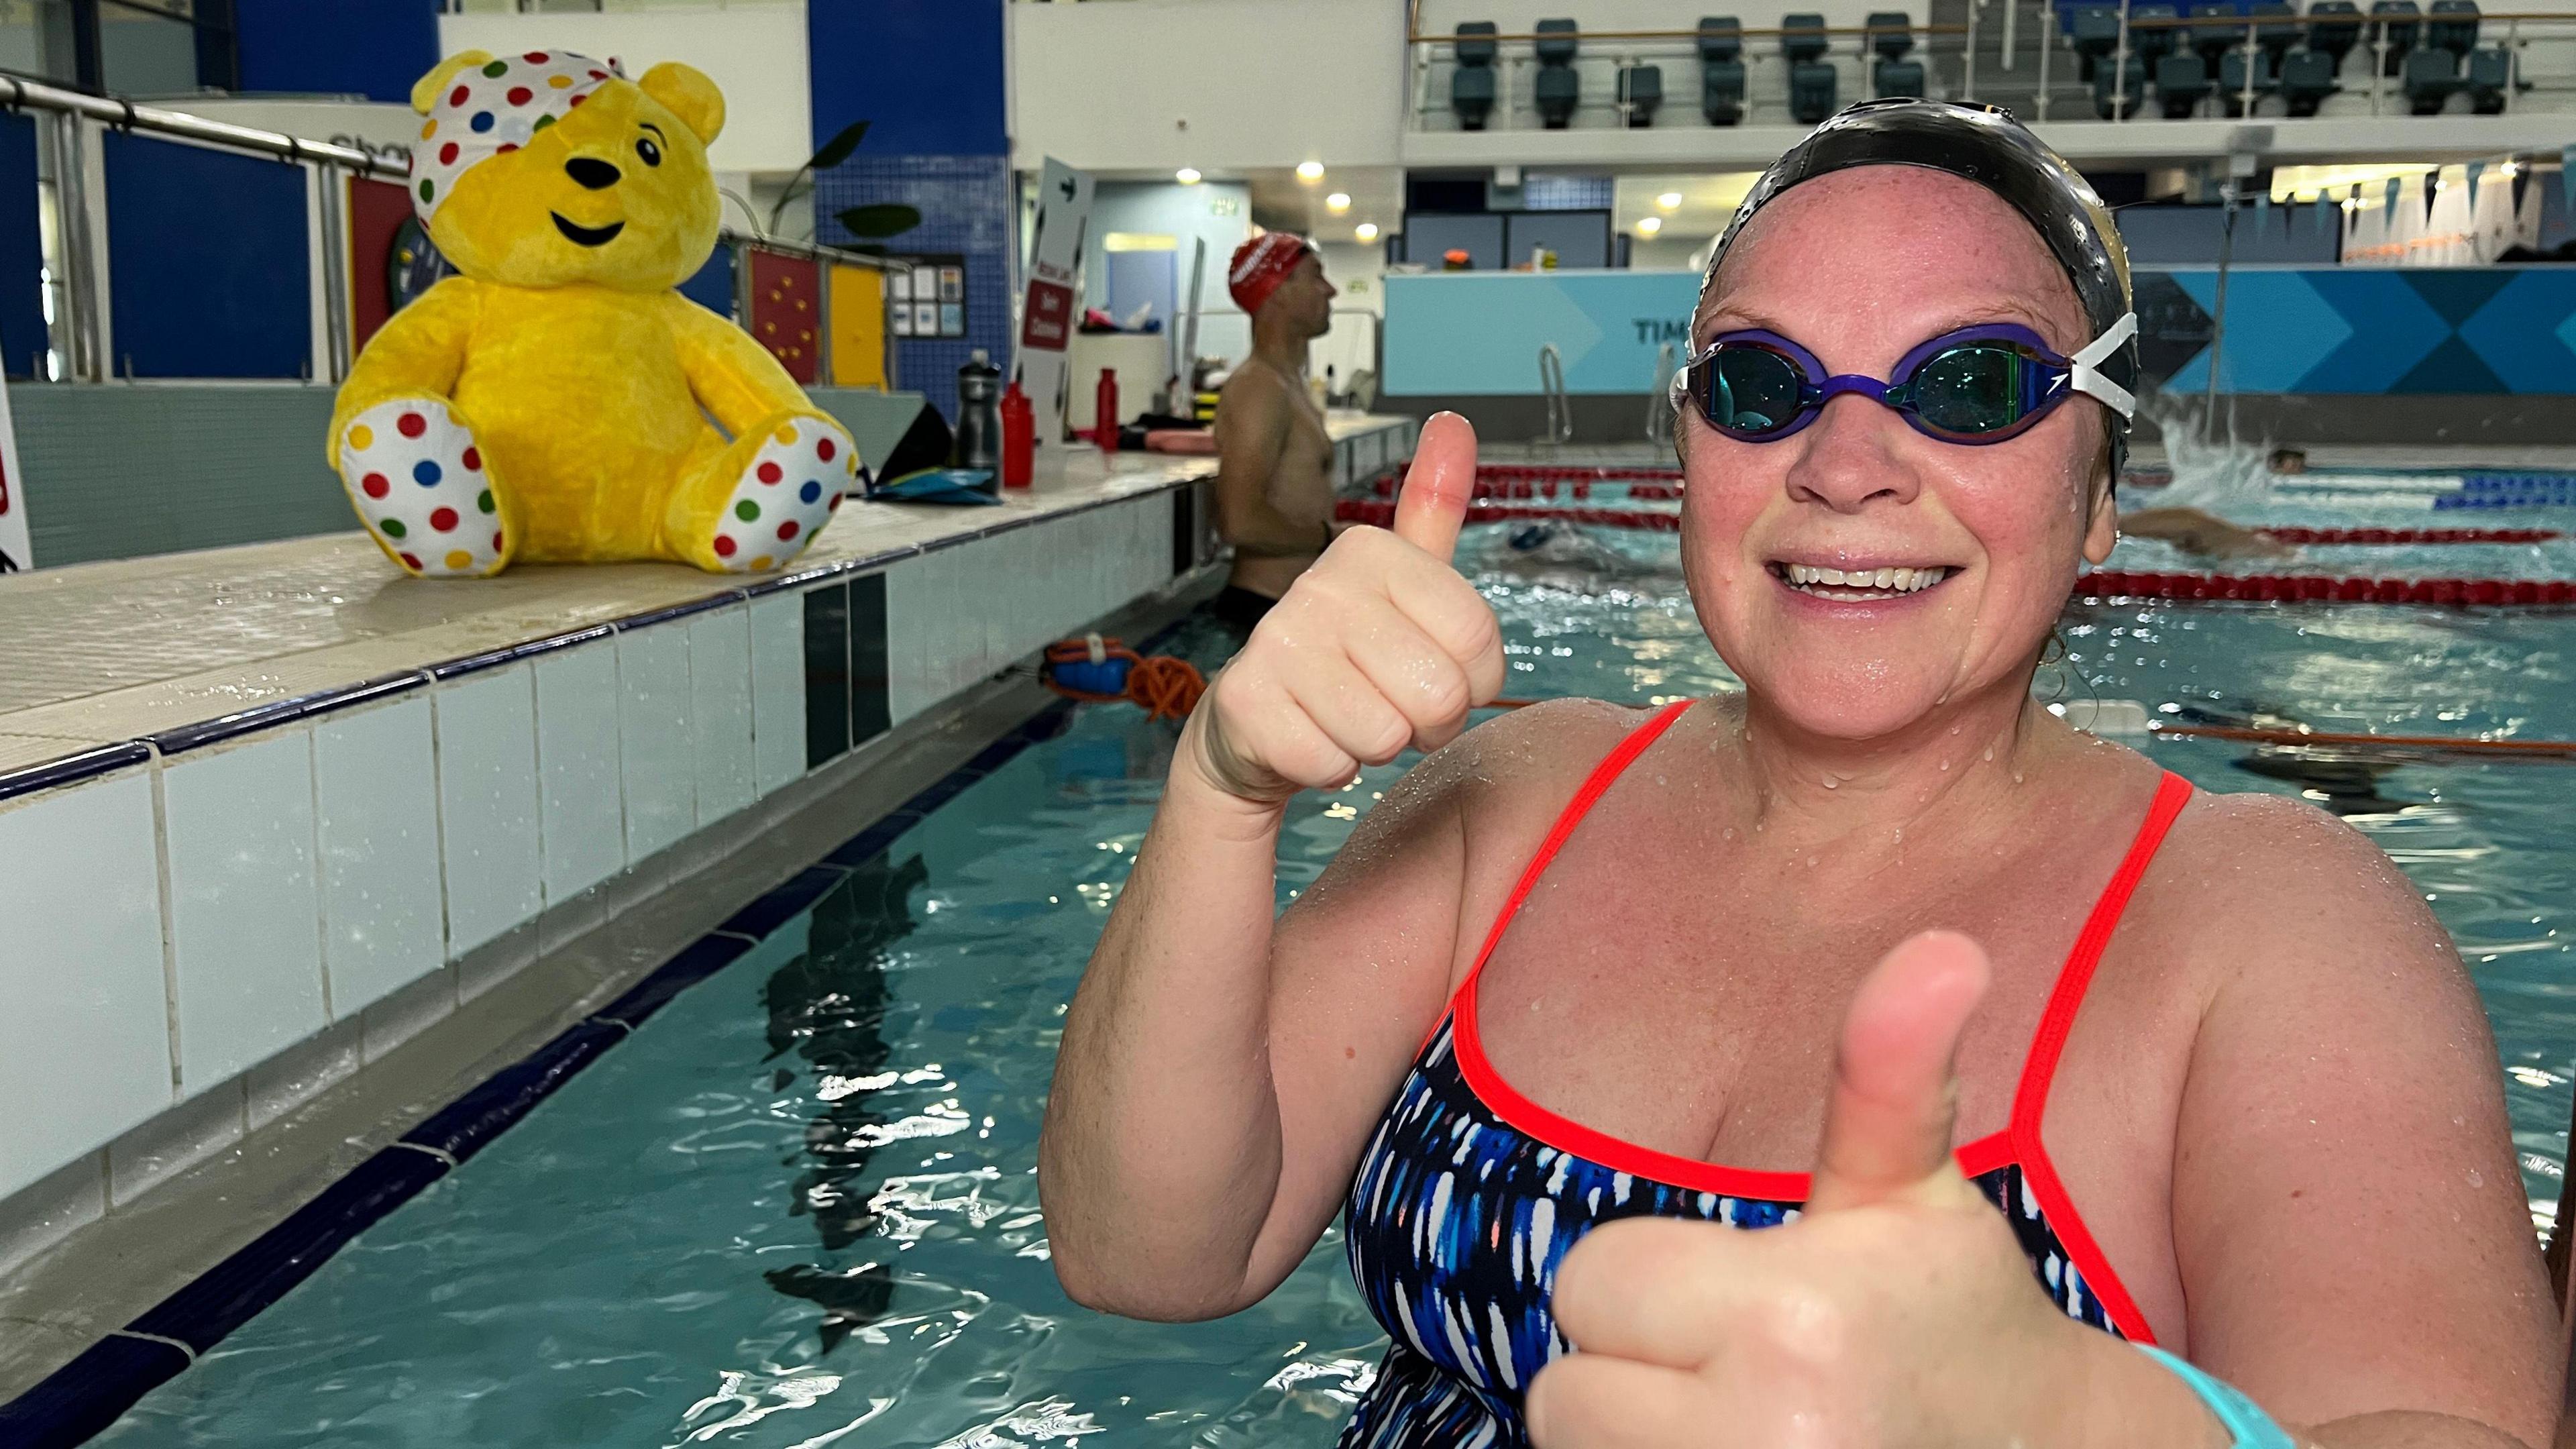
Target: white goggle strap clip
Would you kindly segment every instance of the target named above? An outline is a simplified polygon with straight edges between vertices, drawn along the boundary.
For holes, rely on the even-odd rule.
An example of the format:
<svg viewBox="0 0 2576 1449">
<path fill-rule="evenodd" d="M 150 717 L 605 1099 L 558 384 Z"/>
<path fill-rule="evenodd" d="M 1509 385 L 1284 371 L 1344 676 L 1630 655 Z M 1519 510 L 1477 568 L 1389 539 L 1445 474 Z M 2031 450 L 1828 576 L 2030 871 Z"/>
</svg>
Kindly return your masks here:
<svg viewBox="0 0 2576 1449">
<path fill-rule="evenodd" d="M 2125 313 L 2108 330 L 2073 356 L 2070 383 L 2073 390 L 2093 396 L 2126 420 L 2133 417 L 2135 397 L 2099 371 L 2099 364 L 2112 356 L 2138 332 L 2137 319 L 2134 312 Z"/>
</svg>

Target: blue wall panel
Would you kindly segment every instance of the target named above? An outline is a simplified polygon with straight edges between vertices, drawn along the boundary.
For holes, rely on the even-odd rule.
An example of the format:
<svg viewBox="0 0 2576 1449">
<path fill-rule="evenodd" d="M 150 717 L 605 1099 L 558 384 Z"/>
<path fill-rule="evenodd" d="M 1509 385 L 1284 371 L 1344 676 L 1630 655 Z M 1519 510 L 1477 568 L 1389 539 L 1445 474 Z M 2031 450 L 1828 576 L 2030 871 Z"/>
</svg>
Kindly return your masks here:
<svg viewBox="0 0 2576 1449">
<path fill-rule="evenodd" d="M 1013 198 L 1004 84 L 1005 0 L 808 0 L 813 135 L 819 145 L 856 120 L 871 126 L 853 159 L 815 178 L 816 238 L 829 246 L 859 243 L 834 217 L 852 206 L 899 202 L 919 209 L 922 224 L 881 244 L 889 253 L 959 253 L 965 262 L 966 337 L 897 342 L 897 381 L 924 393 L 953 423 L 955 374 L 976 347 L 1005 362 L 1010 348 Z"/>
<path fill-rule="evenodd" d="M 9 377 L 40 377 L 48 339 L 42 311 L 42 254 L 38 207 L 37 144 L 34 120 L 22 115 L 0 116 L 0 358 Z"/>
<path fill-rule="evenodd" d="M 2541 266 L 2460 269 L 2248 268 L 2231 272 L 2219 390 L 2231 393 L 2576 395 L 2576 268 Z M 1680 352 L 1698 281 L 1690 272 L 1594 272 L 1392 275 L 1385 280 L 1384 391 L 1393 397 L 1536 395 L 1538 348 L 1552 342 L 1562 353 L 1570 394 L 1643 394 L 1651 387 L 1659 343 L 1672 341 Z M 2217 298 L 2215 269 L 2140 271 L 2137 284 L 2149 380 L 2167 389 L 2196 394 L 2208 387 L 2210 314 Z"/>
<path fill-rule="evenodd" d="M 247 91 L 365 95 L 373 100 L 408 104 L 411 85 L 437 62 L 439 0 L 234 0 L 242 88 Z"/>
<path fill-rule="evenodd" d="M 148 377 L 298 377 L 308 375 L 311 309 L 305 171 L 297 166 L 108 131 L 104 139 L 114 371 Z"/>
<path fill-rule="evenodd" d="M 733 318 L 735 310 L 734 248 L 720 241 L 699 271 L 680 284 L 677 291 L 724 317 Z"/>
<path fill-rule="evenodd" d="M 817 145 L 857 119 L 872 123 L 862 154 L 904 156 L 1008 154 L 1003 56 L 1006 0 L 808 0 L 813 132 Z"/>
</svg>

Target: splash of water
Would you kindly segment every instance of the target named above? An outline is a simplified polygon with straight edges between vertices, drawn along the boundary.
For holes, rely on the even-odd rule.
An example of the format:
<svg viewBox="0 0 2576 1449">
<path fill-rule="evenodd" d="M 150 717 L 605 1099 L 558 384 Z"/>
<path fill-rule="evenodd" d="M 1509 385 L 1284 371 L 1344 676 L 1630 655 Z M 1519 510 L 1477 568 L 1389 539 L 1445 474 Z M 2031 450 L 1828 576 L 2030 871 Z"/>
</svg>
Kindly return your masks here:
<svg viewBox="0 0 2576 1449">
<path fill-rule="evenodd" d="M 2172 473 L 2172 484 L 2154 494 L 2152 503 L 2141 506 L 2198 508 L 2225 518 L 2269 503 L 2274 477 L 2268 466 L 2269 440 L 2247 441 L 2234 436 L 2232 416 L 2226 437 L 2212 440 L 2206 425 L 2206 400 L 2158 391 L 2139 398 L 2139 408 L 2156 424 Z"/>
</svg>

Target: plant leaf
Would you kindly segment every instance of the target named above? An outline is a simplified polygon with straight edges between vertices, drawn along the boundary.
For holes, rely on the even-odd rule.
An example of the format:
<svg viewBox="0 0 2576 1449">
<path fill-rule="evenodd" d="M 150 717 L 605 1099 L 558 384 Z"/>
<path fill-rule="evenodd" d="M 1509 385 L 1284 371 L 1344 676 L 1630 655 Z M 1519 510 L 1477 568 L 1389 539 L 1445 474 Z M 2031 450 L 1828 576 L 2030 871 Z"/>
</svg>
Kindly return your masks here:
<svg viewBox="0 0 2576 1449">
<path fill-rule="evenodd" d="M 846 209 L 836 213 L 836 219 L 855 237 L 880 239 L 895 236 L 918 225 L 922 219 L 919 211 L 912 206 L 901 204 L 877 204 Z"/>
<path fill-rule="evenodd" d="M 838 133 L 816 151 L 807 165 L 812 170 L 828 170 L 846 161 L 864 139 L 870 124 L 867 120 L 861 120 L 853 123 Z"/>
</svg>

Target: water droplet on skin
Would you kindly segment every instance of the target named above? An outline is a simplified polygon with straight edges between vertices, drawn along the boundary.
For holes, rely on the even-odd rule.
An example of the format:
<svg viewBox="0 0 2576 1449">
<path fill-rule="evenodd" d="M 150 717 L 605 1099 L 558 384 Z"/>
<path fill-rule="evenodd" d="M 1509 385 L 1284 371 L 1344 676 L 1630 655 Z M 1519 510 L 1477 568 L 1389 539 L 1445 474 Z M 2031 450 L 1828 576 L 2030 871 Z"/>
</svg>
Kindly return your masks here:
<svg viewBox="0 0 2576 1449">
<path fill-rule="evenodd" d="M 1838 789 L 1839 782 L 1835 777 L 1828 775 L 1822 779 L 1823 787 L 1829 790 Z"/>
<path fill-rule="evenodd" d="M 1806 864 L 1811 868 L 1815 867 L 1818 863 L 1819 857 L 1811 854 L 1807 859 Z"/>
<path fill-rule="evenodd" d="M 2478 1188 L 2483 1186 L 2484 1180 L 2482 1173 L 2474 1167 L 2466 1172 L 2466 1178 L 2468 1185 L 2472 1188 Z"/>
<path fill-rule="evenodd" d="M 1994 755 L 1993 749 L 1990 744 L 1983 752 L 1983 760 L 1990 763 L 1993 761 Z"/>
<path fill-rule="evenodd" d="M 2023 773 L 2019 771 L 2014 771 L 2012 777 L 2014 784 L 2019 785 L 2025 782 Z"/>
<path fill-rule="evenodd" d="M 1726 827 L 1722 832 L 1722 839 L 1732 841 L 1735 836 L 1735 830 L 1731 827 Z"/>
<path fill-rule="evenodd" d="M 1944 773 L 1950 769 L 1950 763 L 1945 760 L 1939 762 L 1938 769 Z"/>
</svg>

